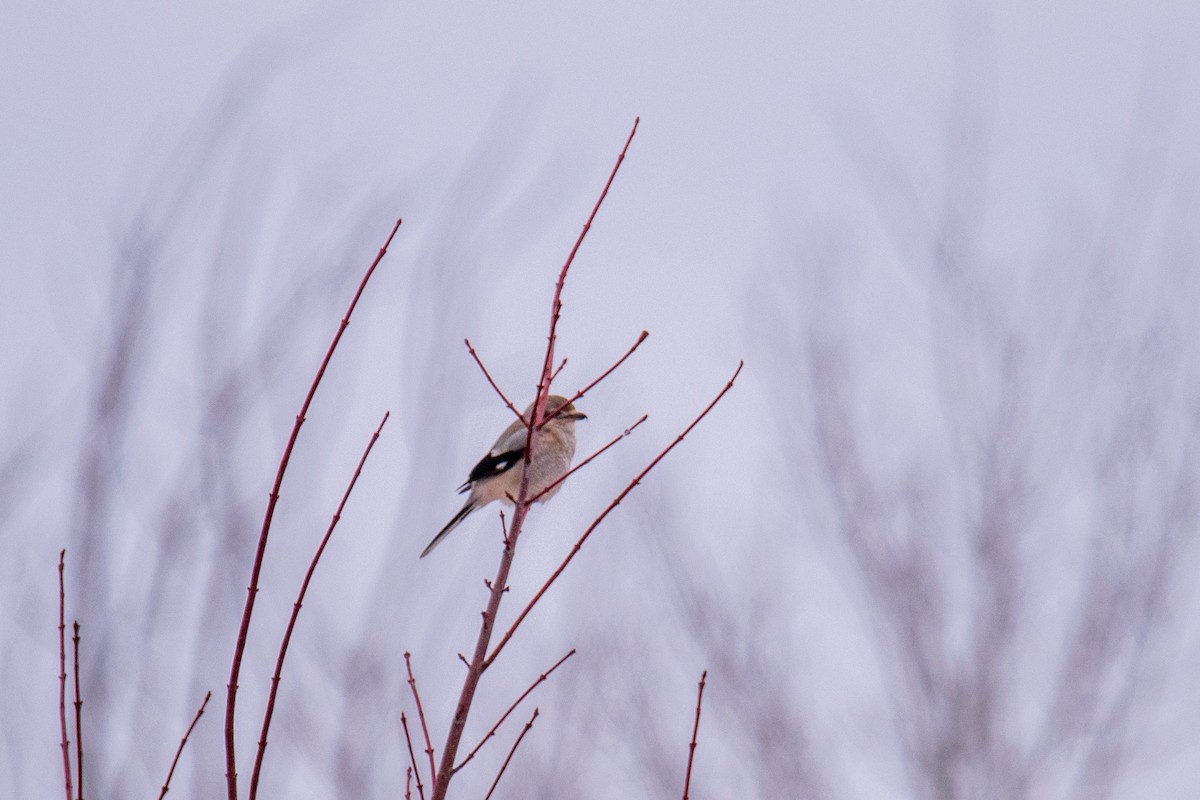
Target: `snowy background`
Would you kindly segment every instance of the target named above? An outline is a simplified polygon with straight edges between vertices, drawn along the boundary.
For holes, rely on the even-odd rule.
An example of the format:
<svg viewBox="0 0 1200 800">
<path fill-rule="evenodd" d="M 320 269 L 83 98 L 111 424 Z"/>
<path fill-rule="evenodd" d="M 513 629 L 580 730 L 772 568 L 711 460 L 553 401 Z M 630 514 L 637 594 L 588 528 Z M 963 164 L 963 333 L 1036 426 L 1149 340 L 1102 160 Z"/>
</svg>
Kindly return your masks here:
<svg viewBox="0 0 1200 800">
<path fill-rule="evenodd" d="M 572 646 L 580 650 L 529 702 L 543 712 L 500 785 L 499 796 L 549 798 L 679 797 L 700 672 L 709 669 L 693 798 L 1192 798 L 1200 781 L 1199 627 L 1200 407 L 1200 6 L 1190 2 L 722 4 L 562 3 L 516 11 L 499 4 L 43 4 L 14 0 L 0 26 L 0 239 L 4 252 L 0 575 L 0 797 L 43 797 L 60 791 L 56 557 L 67 547 L 67 617 L 80 620 L 87 797 L 156 795 L 182 732 L 206 690 L 215 692 L 172 782 L 172 797 L 222 796 L 224 689 L 262 510 L 295 413 L 355 286 L 398 215 L 406 220 L 359 308 L 303 429 L 275 522 L 239 694 L 239 770 L 247 777 L 278 641 L 308 561 L 380 416 L 392 413 L 310 590 L 290 651 L 263 777 L 265 797 L 399 797 L 407 758 L 398 716 L 413 713 L 401 655 L 411 650 L 436 744 L 443 740 L 499 550 L 499 519 L 478 513 L 425 561 L 415 556 L 459 504 L 453 490 L 509 417 L 461 345 L 468 336 L 518 405 L 531 398 L 544 346 L 553 281 L 635 119 L 642 125 L 568 282 L 559 345 L 566 393 L 584 385 L 649 330 L 639 354 L 584 401 L 581 456 L 649 412 L 649 421 L 532 515 L 501 621 L 510 618 L 609 499 L 700 411 L 745 358 L 735 390 L 601 528 L 485 679 L 464 740 L 469 748 L 513 698 Z M 519 712 L 454 784 L 453 795 L 483 796 L 525 717 Z"/>
</svg>

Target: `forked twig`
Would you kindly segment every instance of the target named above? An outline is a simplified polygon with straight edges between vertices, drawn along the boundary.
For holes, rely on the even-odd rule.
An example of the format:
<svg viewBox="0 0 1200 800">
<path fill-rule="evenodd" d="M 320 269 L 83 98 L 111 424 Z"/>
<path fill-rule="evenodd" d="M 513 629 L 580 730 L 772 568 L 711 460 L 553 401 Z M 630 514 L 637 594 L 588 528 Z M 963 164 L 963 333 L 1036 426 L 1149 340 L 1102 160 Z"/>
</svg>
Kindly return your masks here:
<svg viewBox="0 0 1200 800">
<path fill-rule="evenodd" d="M 58 568 L 59 578 L 59 625 L 60 665 L 60 705 L 61 745 L 63 757 L 63 763 L 66 800 L 73 800 L 72 776 L 67 724 L 66 701 L 66 684 L 67 680 L 66 665 L 65 624 L 65 589 L 64 582 L 65 560 L 65 549 L 61 549 Z"/>
<path fill-rule="evenodd" d="M 415 753 L 407 721 L 406 715 L 402 711 L 401 716 L 401 721 L 404 732 L 408 750 L 410 755 L 410 774 L 415 775 L 419 797 L 424 800 L 423 786 L 415 757 Z M 432 780 L 436 780 L 436 776 Z"/>
<path fill-rule="evenodd" d="M 510 715 L 523 701 L 527 697 L 559 667 L 575 654 L 576 650 L 572 648 L 569 652 L 545 672 L 540 675 L 509 707 L 476 746 L 460 764 L 454 768 L 455 774 L 469 763 L 486 743 L 491 738 L 496 734 L 499 728 Z"/>
<path fill-rule="evenodd" d="M 515 741 L 489 790 L 484 800 L 490 800 L 502 776 L 506 770 L 522 740 L 533 726 L 534 722 L 539 715 L 540 710 L 536 707 L 533 714 Z"/>
<path fill-rule="evenodd" d="M 371 451 L 390 415 L 390 411 L 385 413 L 378 427 L 372 435 L 361 457 L 327 529 L 310 563 L 293 606 L 286 630 L 280 645 L 265 712 L 248 794 L 251 800 L 256 797 L 269 732 L 286 654 L 303 602 L 319 561 L 335 529 Z"/>
<path fill-rule="evenodd" d="M 74 702 L 76 741 L 76 764 L 77 776 L 76 789 L 77 793 L 76 800 L 84 800 L 83 740 L 82 735 L 82 706 L 79 663 L 80 624 L 76 619 L 73 623 Z"/>
<path fill-rule="evenodd" d="M 600 449 L 571 469 L 532 498 L 529 502 L 533 503 L 553 490 L 573 474 L 585 466 L 604 452 L 632 433 L 635 429 L 648 419 L 648 415 L 643 415 L 640 419 Z"/>
<path fill-rule="evenodd" d="M 206 708 L 212 693 L 208 691 L 192 721 L 182 738 L 173 760 L 159 796 L 159 800 L 163 799 L 169 790 L 169 785 L 182 753 L 192 732 Z"/>
<path fill-rule="evenodd" d="M 369 279 L 384 256 L 402 222 L 399 218 L 390 234 L 364 275 L 330 344 L 303 402 L 281 457 L 266 509 L 255 553 L 247 595 L 231 665 L 230 677 L 227 687 L 225 722 L 226 774 L 228 800 L 237 800 L 237 778 L 234 724 L 238 683 L 267 543 L 275 509 L 279 499 L 281 486 L 291 455 L 312 400 Z"/>
<path fill-rule="evenodd" d="M 568 360 L 565 356 L 556 370 L 552 374 L 550 379 L 551 385 L 555 379 L 556 380 L 559 375 L 568 363 Z"/>
<path fill-rule="evenodd" d="M 566 408 L 584 397 L 587 393 L 611 374 L 627 360 L 649 336 L 648 331 L 643 330 L 637 340 L 625 354 L 593 381 L 570 398 L 567 403 L 560 406 L 541 424 L 544 425 L 556 417 Z"/>
<path fill-rule="evenodd" d="M 591 534 L 601 523 L 668 453 L 683 440 L 716 405 L 733 386 L 745 363 L 739 361 L 739 366 L 726 385 L 709 404 L 677 438 L 655 457 L 646 468 L 633 479 L 626 487 L 592 523 L 578 540 L 562 563 L 551 575 L 513 622 L 486 660 L 483 665 L 485 669 L 490 666 L 527 616 L 549 588 L 555 582 L 582 547 Z"/>
<path fill-rule="evenodd" d="M 489 383 L 498 395 L 505 403 L 510 410 L 515 414 L 517 418 L 523 422 L 528 423 L 512 402 L 499 387 L 482 361 L 480 357 L 468 339 L 463 340 L 470 354 L 480 368 Z"/>
<path fill-rule="evenodd" d="M 568 272 L 578 251 L 587 235 L 613 183 L 638 128 L 640 117 L 636 117 L 634 124 L 605 185 L 580 233 L 577 238 L 559 274 L 552 302 L 551 321 L 546 354 L 543 364 L 541 377 L 539 381 L 534 419 L 529 421 L 530 426 L 543 424 L 545 402 L 548 395 L 554 357 L 554 349 L 556 342 L 556 330 L 562 307 L 561 295 Z"/>
<path fill-rule="evenodd" d="M 411 663 L 411 655 L 406 650 L 404 657 L 408 675 L 408 679 L 417 709 L 426 745 L 426 750 L 429 760 L 431 775 L 436 775 L 436 769 L 434 755 L 434 749 L 430 737 L 421 701 Z"/>
<path fill-rule="evenodd" d="M 690 785 L 695 751 L 697 746 L 697 740 L 701 714 L 702 700 L 706 682 L 707 669 L 702 674 L 699 684 L 694 726 L 689 748 L 689 752 L 682 800 L 689 800 Z"/>
<path fill-rule="evenodd" d="M 529 470 L 524 468 L 513 517 L 486 607 L 482 615 L 482 621 L 475 648 L 451 723 L 432 791 L 432 800 L 445 800 L 466 723 L 485 663 L 500 603 L 506 588 L 518 539 L 529 508 Z M 592 224 L 624 158 L 637 127 L 636 121 L 603 190 L 561 270 L 555 288 L 546 354 L 543 363 L 533 410 L 527 423 L 527 435 L 523 463 L 530 464 L 534 446 L 533 429 L 541 423 L 544 415 L 553 365 L 557 323 L 561 309 L 561 296 L 567 273 L 580 246 Z"/>
</svg>

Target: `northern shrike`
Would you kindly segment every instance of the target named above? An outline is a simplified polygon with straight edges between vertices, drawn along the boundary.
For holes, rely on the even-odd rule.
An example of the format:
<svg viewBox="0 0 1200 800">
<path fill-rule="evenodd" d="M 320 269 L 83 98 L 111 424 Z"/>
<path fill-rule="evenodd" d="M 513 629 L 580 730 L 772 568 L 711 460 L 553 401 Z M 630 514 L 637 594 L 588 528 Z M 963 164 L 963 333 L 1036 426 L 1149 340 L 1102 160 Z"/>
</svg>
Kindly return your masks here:
<svg viewBox="0 0 1200 800">
<path fill-rule="evenodd" d="M 425 548 L 420 557 L 425 557 L 460 523 L 473 511 L 496 500 L 501 500 L 511 505 L 519 495 L 524 469 L 524 455 L 529 421 L 535 405 L 531 403 L 523 415 L 525 421 L 514 420 L 500 436 L 490 450 L 471 471 L 467 480 L 458 490 L 460 494 L 469 491 L 468 499 L 462 508 Z M 562 396 L 552 395 L 547 398 L 545 416 L 551 420 L 535 431 L 528 489 L 528 497 L 535 497 L 560 478 L 569 470 L 575 449 L 575 421 L 588 418 Z M 561 483 L 539 499 L 544 502 L 561 488 Z"/>
</svg>

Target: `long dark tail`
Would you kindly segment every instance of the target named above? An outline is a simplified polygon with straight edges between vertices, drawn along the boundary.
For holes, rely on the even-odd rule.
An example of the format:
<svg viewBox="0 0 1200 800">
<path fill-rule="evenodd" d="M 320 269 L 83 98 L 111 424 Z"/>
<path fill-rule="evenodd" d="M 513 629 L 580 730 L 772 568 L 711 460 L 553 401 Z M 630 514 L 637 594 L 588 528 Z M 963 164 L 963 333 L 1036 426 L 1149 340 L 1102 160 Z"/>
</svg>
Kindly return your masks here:
<svg viewBox="0 0 1200 800">
<path fill-rule="evenodd" d="M 475 509 L 475 505 L 473 501 L 468 501 L 462 508 L 432 540 L 421 553 L 420 558 L 424 558 L 460 523 Z"/>
</svg>

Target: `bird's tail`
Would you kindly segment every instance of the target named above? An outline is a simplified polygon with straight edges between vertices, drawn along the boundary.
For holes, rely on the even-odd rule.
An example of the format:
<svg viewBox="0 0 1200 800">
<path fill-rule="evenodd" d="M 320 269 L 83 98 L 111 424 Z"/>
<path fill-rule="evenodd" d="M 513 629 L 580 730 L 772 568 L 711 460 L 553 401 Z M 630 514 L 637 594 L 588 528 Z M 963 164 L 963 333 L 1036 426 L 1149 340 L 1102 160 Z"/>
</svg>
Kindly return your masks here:
<svg viewBox="0 0 1200 800">
<path fill-rule="evenodd" d="M 469 500 L 462 508 L 430 542 L 422 552 L 419 558 L 423 558 L 428 554 L 459 524 L 474 510 L 476 506 L 474 500 Z"/>
</svg>

